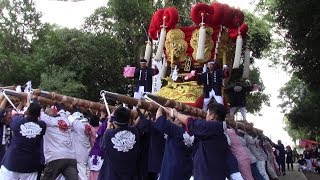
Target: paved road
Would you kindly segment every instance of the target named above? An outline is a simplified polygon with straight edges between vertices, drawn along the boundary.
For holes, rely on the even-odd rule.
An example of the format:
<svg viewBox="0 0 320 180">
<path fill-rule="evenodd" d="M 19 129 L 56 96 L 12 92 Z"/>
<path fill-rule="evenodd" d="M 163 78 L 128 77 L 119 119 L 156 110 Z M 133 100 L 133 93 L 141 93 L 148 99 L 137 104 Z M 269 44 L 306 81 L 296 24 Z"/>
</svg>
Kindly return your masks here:
<svg viewBox="0 0 320 180">
<path fill-rule="evenodd" d="M 301 172 L 300 172 L 296 170 L 292 171 L 287 171 L 287 172 L 285 176 L 281 176 L 280 179 L 281 180 L 307 180 L 306 176 Z"/>
<path fill-rule="evenodd" d="M 304 173 L 298 171 L 297 168 L 297 164 L 294 164 L 294 170 L 292 171 L 287 171 L 286 175 L 285 176 L 281 176 L 280 179 L 281 180 L 320 180 L 320 175 L 312 172 L 308 172 L 304 174 Z"/>
</svg>

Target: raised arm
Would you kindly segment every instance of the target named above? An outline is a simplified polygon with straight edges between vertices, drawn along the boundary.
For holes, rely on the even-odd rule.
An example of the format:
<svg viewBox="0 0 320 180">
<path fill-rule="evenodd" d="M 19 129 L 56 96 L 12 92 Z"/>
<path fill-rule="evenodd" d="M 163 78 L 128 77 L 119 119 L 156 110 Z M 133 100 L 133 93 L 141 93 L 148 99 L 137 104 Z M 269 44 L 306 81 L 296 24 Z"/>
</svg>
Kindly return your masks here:
<svg viewBox="0 0 320 180">
<path fill-rule="evenodd" d="M 163 115 L 158 118 L 157 119 L 154 127 L 159 131 L 164 133 L 171 137 L 182 137 L 182 136 L 185 131 L 183 129 L 176 125 L 172 123 L 168 120 L 167 121 L 166 117 Z"/>
<path fill-rule="evenodd" d="M 40 118 L 40 120 L 45 122 L 47 125 L 48 126 L 57 126 L 57 125 L 54 120 L 54 117 L 52 117 L 47 114 L 43 111 L 41 111 Z"/>
<path fill-rule="evenodd" d="M 149 133 L 150 131 L 151 121 L 146 118 L 142 113 L 139 108 L 137 108 L 138 116 L 140 117 L 137 117 L 141 119 L 140 120 L 137 126 L 138 129 L 146 133 Z"/>
<path fill-rule="evenodd" d="M 223 125 L 223 123 L 218 121 L 208 121 L 200 119 L 187 118 L 187 128 L 190 133 L 200 137 L 206 137 L 211 136 L 220 135 L 224 134 Z"/>
<path fill-rule="evenodd" d="M 0 105 L 0 111 L 5 110 L 6 104 L 7 106 L 7 100 L 8 99 L 4 98 Z"/>
<path fill-rule="evenodd" d="M 202 85 L 206 82 L 206 73 L 201 73 L 199 77 L 198 78 L 197 84 Z"/>
<path fill-rule="evenodd" d="M 187 131 L 197 136 L 203 136 L 205 137 L 213 135 L 218 135 L 223 134 L 223 124 L 222 122 L 214 121 L 209 121 L 196 119 L 192 118 L 189 116 L 179 113 L 177 110 L 169 108 L 165 108 L 166 112 L 172 117 L 176 118 L 177 119 L 186 126 Z"/>
</svg>

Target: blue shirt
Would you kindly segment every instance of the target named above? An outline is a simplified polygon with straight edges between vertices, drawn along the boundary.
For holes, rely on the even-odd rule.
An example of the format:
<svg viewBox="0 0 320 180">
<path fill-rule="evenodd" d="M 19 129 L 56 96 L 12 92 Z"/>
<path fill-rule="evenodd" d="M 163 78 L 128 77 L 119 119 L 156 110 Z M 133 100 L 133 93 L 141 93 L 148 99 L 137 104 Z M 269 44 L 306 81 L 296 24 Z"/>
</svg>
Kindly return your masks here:
<svg viewBox="0 0 320 180">
<path fill-rule="evenodd" d="M 187 128 L 189 132 L 195 135 L 198 140 L 198 148 L 196 152 L 195 152 L 193 164 L 194 166 L 193 172 L 195 180 L 225 180 L 227 173 L 228 168 L 227 167 L 227 157 L 229 149 L 226 137 L 224 134 L 223 123 L 219 121 L 210 121 L 193 119 L 189 118 L 187 124 Z"/>
<path fill-rule="evenodd" d="M 192 151 L 193 149 L 192 144 L 186 145 L 185 143 L 184 134 L 187 133 L 184 128 L 176 125 L 167 120 L 164 116 L 160 116 L 157 120 L 155 124 L 155 128 L 164 133 L 168 135 L 165 146 L 165 149 L 161 168 L 160 175 L 160 180 L 189 180 L 192 174 Z"/>
<path fill-rule="evenodd" d="M 118 180 L 116 179 L 126 180 L 130 180 L 138 175 L 138 167 L 137 169 L 139 152 L 140 140 L 139 130 L 135 127 L 128 126 L 126 127 L 122 127 L 115 129 L 107 129 L 104 134 L 103 140 L 103 144 L 105 144 L 105 159 L 101 168 L 99 175 L 99 180 L 111 179 Z"/>
<path fill-rule="evenodd" d="M 46 125 L 44 122 L 32 119 L 29 117 L 25 117 L 21 115 L 14 115 L 11 120 L 10 125 L 12 132 L 12 138 L 11 143 L 4 156 L 2 163 L 7 169 L 14 172 L 23 173 L 28 173 L 37 172 L 40 167 L 41 149 L 41 142 L 45 133 L 46 129 Z"/>
<path fill-rule="evenodd" d="M 141 154 L 145 156 L 148 155 L 148 169 L 147 167 L 148 172 L 154 172 L 159 173 L 160 171 L 163 157 L 165 144 L 166 140 L 164 137 L 164 133 L 161 132 L 154 127 L 155 123 L 150 120 L 146 119 L 143 115 L 139 113 L 139 109 L 138 111 L 140 118 L 140 122 L 138 126 L 138 127 L 144 134 L 145 135 L 149 136 L 148 151 L 149 152 L 145 154 Z M 143 169 L 144 164 L 139 168 Z"/>
</svg>

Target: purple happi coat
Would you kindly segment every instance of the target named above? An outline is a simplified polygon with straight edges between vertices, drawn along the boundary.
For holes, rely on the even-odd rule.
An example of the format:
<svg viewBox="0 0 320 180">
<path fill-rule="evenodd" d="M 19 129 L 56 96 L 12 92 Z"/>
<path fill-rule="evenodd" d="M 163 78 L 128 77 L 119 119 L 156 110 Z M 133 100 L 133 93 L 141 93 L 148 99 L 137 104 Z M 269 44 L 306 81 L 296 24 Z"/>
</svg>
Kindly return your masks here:
<svg viewBox="0 0 320 180">
<path fill-rule="evenodd" d="M 89 169 L 93 171 L 100 171 L 102 165 L 104 160 L 105 154 L 104 150 L 101 148 L 100 143 L 101 138 L 102 138 L 105 131 L 107 127 L 107 122 L 105 119 L 102 124 L 99 128 L 97 132 L 97 137 L 95 141 L 94 145 L 91 150 L 89 154 L 89 159 L 88 166 L 89 164 Z"/>
</svg>

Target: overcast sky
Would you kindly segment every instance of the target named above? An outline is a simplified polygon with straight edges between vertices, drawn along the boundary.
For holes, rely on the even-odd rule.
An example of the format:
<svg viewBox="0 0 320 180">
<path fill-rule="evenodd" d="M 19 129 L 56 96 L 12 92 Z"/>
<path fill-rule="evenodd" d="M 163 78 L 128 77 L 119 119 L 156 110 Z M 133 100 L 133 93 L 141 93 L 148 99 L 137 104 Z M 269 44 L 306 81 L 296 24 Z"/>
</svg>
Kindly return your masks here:
<svg viewBox="0 0 320 180">
<path fill-rule="evenodd" d="M 271 68 L 268 66 L 271 62 L 266 59 L 255 60 L 255 66 L 260 68 L 262 78 L 266 88 L 266 93 L 270 94 L 270 107 L 264 106 L 261 112 L 262 116 L 258 116 L 248 115 L 248 121 L 253 122 L 256 128 L 264 130 L 264 134 L 271 138 L 274 142 L 279 139 L 283 140 L 285 145 L 292 144 L 291 140 L 286 131 L 284 131 L 283 115 L 280 108 L 277 106 L 281 103 L 281 99 L 278 98 L 279 90 L 290 78 L 281 68 Z M 87 0 L 76 2 L 69 2 L 50 0 L 36 0 L 37 9 L 43 13 L 42 21 L 56 24 L 63 27 L 78 28 L 84 23 L 84 17 L 90 16 L 96 8 L 107 5 L 107 0 Z M 231 6 L 252 11 L 254 10 L 253 0 L 219 0 L 219 2 L 227 3 Z"/>
</svg>

